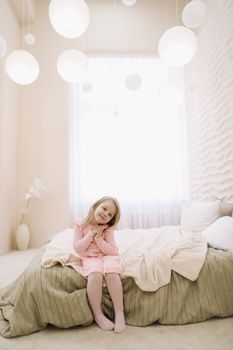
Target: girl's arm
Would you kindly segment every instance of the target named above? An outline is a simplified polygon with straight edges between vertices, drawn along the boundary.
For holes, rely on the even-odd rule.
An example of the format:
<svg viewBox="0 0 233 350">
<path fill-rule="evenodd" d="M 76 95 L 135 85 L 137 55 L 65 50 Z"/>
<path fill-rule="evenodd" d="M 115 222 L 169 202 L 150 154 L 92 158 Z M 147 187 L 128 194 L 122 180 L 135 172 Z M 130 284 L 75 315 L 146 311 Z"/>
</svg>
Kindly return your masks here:
<svg viewBox="0 0 233 350">
<path fill-rule="evenodd" d="M 81 226 L 79 222 L 76 222 L 74 226 L 73 246 L 73 247 L 77 254 L 84 252 L 88 247 L 93 240 L 95 234 L 91 231 L 89 231 L 84 237 L 82 231 Z"/>
<path fill-rule="evenodd" d="M 115 243 L 113 229 L 108 229 L 104 231 L 105 240 L 102 236 L 95 235 L 94 240 L 98 247 L 104 255 L 119 255 L 119 252 L 117 247 Z"/>
</svg>

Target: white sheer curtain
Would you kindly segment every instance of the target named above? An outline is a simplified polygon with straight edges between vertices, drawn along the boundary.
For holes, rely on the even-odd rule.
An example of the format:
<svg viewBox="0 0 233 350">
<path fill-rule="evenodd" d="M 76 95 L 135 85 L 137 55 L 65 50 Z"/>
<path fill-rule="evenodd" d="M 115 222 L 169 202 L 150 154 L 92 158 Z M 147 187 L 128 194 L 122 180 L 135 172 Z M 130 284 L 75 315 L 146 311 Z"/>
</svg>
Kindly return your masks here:
<svg viewBox="0 0 233 350">
<path fill-rule="evenodd" d="M 133 57 L 89 57 L 88 62 L 89 71 L 88 82 L 72 86 L 71 103 L 71 132 L 72 136 L 71 149 L 71 189 L 73 218 L 86 216 L 90 204 L 97 199 L 105 195 L 115 196 L 120 201 L 122 214 L 119 228 L 127 227 L 132 228 L 150 227 L 168 224 L 180 224 L 181 201 L 184 197 L 186 189 L 186 154 L 184 117 L 183 106 L 177 109 L 171 108 L 171 96 L 164 102 L 159 93 L 161 84 L 170 79 L 183 84 L 181 70 L 169 70 L 158 58 L 150 57 L 139 58 Z M 133 90 L 128 89 L 125 83 L 127 76 L 137 73 L 141 78 L 141 85 L 139 89 Z"/>
</svg>

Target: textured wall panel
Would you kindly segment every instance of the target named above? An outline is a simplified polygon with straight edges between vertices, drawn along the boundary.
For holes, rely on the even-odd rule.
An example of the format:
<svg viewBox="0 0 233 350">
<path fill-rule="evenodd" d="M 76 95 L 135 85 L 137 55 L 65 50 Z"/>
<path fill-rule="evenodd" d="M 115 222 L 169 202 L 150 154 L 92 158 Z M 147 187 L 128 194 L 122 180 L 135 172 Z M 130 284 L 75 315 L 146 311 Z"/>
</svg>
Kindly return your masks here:
<svg viewBox="0 0 233 350">
<path fill-rule="evenodd" d="M 233 0 L 206 0 L 207 10 L 207 17 L 203 26 L 196 31 L 198 42 L 198 50 L 193 61 L 186 67 L 187 105 L 187 125 L 189 164 L 190 198 L 199 199 L 217 198 L 224 199 L 233 203 Z"/>
</svg>

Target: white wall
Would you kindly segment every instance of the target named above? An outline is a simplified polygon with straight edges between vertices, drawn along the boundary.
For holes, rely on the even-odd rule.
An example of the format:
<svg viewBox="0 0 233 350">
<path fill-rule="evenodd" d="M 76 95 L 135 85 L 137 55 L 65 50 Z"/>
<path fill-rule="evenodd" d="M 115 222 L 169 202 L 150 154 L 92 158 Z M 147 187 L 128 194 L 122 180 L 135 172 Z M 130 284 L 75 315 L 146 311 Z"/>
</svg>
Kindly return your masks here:
<svg viewBox="0 0 233 350">
<path fill-rule="evenodd" d="M 18 124 L 17 120 L 19 105 L 19 87 L 7 78 L 4 68 L 4 58 L 0 59 L 0 254 L 9 250 L 13 245 L 13 235 L 16 224 L 16 202 L 17 198 L 16 194 L 17 182 L 16 174 L 17 158 L 17 144 Z M 19 44 L 20 30 L 16 21 L 6 0 L 0 0 L 0 35 L 6 39 L 8 47 L 8 51 L 10 51 Z"/>
<path fill-rule="evenodd" d="M 190 182 L 191 198 L 220 198 L 232 202 L 233 198 L 233 87 L 233 42 L 232 38 L 233 30 L 233 0 L 206 0 L 208 15 L 205 23 L 198 32 L 198 53 L 188 67 L 186 76 L 188 89 L 187 104 L 188 125 Z"/>
</svg>

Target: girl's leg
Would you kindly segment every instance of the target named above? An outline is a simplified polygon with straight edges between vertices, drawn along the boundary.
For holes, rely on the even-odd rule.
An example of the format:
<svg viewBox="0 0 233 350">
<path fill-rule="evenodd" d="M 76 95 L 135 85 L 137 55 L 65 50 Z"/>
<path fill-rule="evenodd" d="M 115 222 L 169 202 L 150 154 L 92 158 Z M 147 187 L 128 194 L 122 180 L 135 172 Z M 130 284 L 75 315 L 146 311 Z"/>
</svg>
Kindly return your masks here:
<svg viewBox="0 0 233 350">
<path fill-rule="evenodd" d="M 106 283 L 113 303 L 115 315 L 115 326 L 114 328 L 115 332 L 119 333 L 125 330 L 125 320 L 124 315 L 123 298 L 123 294 L 122 285 L 119 274 L 117 273 L 107 273 L 105 276 Z"/>
<path fill-rule="evenodd" d="M 88 276 L 87 289 L 87 294 L 90 306 L 92 310 L 94 318 L 95 321 L 100 328 L 104 330 L 111 330 L 114 328 L 114 324 L 107 318 L 105 316 L 102 311 L 101 305 L 102 297 L 102 292 L 103 276 L 101 273 L 97 272 L 93 272 Z"/>
</svg>

